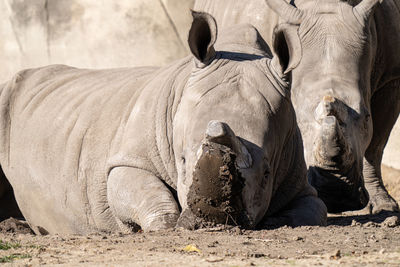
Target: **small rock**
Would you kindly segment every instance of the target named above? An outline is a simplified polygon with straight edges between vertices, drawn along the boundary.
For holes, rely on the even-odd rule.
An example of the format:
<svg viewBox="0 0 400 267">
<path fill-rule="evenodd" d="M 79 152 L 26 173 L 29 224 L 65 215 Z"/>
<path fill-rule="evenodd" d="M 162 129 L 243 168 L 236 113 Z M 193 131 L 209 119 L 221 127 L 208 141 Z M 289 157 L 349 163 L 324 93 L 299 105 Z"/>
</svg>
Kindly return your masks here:
<svg viewBox="0 0 400 267">
<path fill-rule="evenodd" d="M 209 257 L 205 259 L 207 260 L 205 261 L 213 263 L 216 262 L 220 262 L 224 260 L 224 258 L 220 257 Z"/>
<path fill-rule="evenodd" d="M 234 231 L 236 235 L 241 235 L 242 233 L 241 229 L 239 227 L 235 227 Z"/>
<path fill-rule="evenodd" d="M 384 254 L 386 251 L 386 250 L 382 248 L 379 252 L 380 254 Z"/>
<path fill-rule="evenodd" d="M 259 258 L 267 256 L 263 253 L 253 253 L 249 255 L 251 256 L 249 257 Z"/>
<path fill-rule="evenodd" d="M 303 240 L 303 238 L 299 236 L 295 236 L 293 239 L 293 241 L 298 241 Z"/>
<path fill-rule="evenodd" d="M 356 220 L 353 219 L 351 223 L 351 226 L 354 226 L 352 227 L 356 226 L 360 226 L 361 224 L 361 223 L 356 221 Z"/>
<path fill-rule="evenodd" d="M 340 250 L 336 250 L 333 254 L 333 255 L 330 256 L 330 259 L 337 259 L 341 258 L 341 251 Z"/>
<path fill-rule="evenodd" d="M 218 247 L 216 246 L 220 243 L 217 241 L 215 241 L 210 244 L 208 244 L 208 247 Z"/>
<path fill-rule="evenodd" d="M 373 222 L 369 221 L 371 222 L 368 222 L 364 224 L 363 225 L 363 226 L 368 227 L 377 227 L 377 224 Z"/>
<path fill-rule="evenodd" d="M 389 227 L 390 228 L 395 227 L 400 225 L 400 221 L 398 216 L 392 216 L 387 218 L 383 221 L 382 225 L 385 227 Z"/>
</svg>

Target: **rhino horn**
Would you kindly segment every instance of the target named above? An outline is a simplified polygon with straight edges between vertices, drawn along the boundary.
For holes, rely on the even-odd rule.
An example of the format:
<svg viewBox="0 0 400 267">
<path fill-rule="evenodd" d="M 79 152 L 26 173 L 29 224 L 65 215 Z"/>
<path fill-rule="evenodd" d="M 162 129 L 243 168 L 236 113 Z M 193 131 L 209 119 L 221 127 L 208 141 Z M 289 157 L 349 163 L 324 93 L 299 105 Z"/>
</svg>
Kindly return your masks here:
<svg viewBox="0 0 400 267">
<path fill-rule="evenodd" d="M 213 120 L 209 122 L 206 131 L 206 138 L 208 141 L 224 145 L 232 149 L 236 154 L 236 162 L 238 167 L 242 169 L 249 168 L 252 166 L 252 159 L 251 155 L 243 144 L 240 140 L 234 133 L 228 124 L 218 121 Z"/>
<path fill-rule="evenodd" d="M 344 104 L 344 103 L 333 97 L 329 95 L 325 95 L 315 110 L 314 115 L 315 118 L 318 123 L 321 124 L 323 119 L 328 116 L 335 116 L 339 121 L 342 125 L 347 118 L 347 110 Z"/>
<path fill-rule="evenodd" d="M 350 147 L 347 142 L 335 116 L 330 115 L 325 117 L 322 121 L 321 126 L 321 131 L 319 136 L 316 142 L 316 148 L 314 154 L 316 160 L 319 166 L 329 167 L 333 167 L 339 165 L 343 165 L 345 160 L 352 162 L 351 158 Z"/>
<path fill-rule="evenodd" d="M 369 16 L 374 9 L 378 2 L 381 3 L 382 3 L 383 0 L 363 0 L 356 6 L 355 6 L 353 10 L 355 11 L 354 13 L 362 17 L 360 18 L 364 21 L 369 18 Z"/>
<path fill-rule="evenodd" d="M 289 23 L 294 24 L 300 24 L 303 19 L 304 16 L 304 12 L 289 4 L 284 0 L 265 0 L 267 5 L 276 13 L 283 19 Z"/>
<path fill-rule="evenodd" d="M 315 118 L 321 127 L 320 135 L 318 137 L 316 141 L 316 147 L 314 151 L 315 158 L 320 166 L 335 166 L 338 164 L 343 164 L 344 159 L 350 159 L 350 147 L 345 137 L 342 129 L 340 125 L 345 125 L 347 118 L 347 113 L 345 105 L 337 99 L 329 95 L 325 95 L 315 110 Z"/>
</svg>

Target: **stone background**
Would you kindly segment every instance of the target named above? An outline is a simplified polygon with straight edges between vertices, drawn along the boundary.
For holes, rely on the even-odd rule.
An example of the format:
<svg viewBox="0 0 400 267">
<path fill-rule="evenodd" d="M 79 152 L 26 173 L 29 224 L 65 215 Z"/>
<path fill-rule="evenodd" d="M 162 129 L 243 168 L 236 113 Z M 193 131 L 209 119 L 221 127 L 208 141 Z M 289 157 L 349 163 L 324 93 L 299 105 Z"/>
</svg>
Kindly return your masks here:
<svg viewBox="0 0 400 267">
<path fill-rule="evenodd" d="M 58 63 L 87 68 L 103 68 L 150 65 L 163 65 L 189 54 L 186 41 L 188 29 L 191 21 L 190 9 L 193 5 L 194 0 L 38 0 L 0 0 L 0 60 L 1 64 L 0 77 L 0 82 L 7 80 L 11 75 L 20 69 Z M 392 133 L 389 143 L 385 151 L 383 163 L 400 170 L 400 123 L 398 122 Z"/>
<path fill-rule="evenodd" d="M 188 52 L 186 41 L 187 32 L 191 22 L 190 9 L 193 5 L 194 0 L 47 0 L 0 0 L 0 36 L 2 36 L 0 43 L 0 60 L 2 68 L 0 72 L 0 82 L 4 81 L 13 73 L 23 68 L 33 67 L 57 63 L 87 68 L 104 68 L 128 66 L 157 65 L 163 65 L 173 60 L 184 57 Z"/>
</svg>

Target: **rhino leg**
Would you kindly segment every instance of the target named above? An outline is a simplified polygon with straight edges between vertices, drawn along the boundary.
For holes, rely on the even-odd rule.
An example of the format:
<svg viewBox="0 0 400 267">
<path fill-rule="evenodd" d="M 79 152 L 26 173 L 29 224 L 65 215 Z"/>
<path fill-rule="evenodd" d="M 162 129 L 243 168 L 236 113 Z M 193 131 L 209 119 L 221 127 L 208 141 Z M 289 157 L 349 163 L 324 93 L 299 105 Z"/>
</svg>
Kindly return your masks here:
<svg viewBox="0 0 400 267">
<path fill-rule="evenodd" d="M 175 226 L 180 213 L 176 200 L 171 192 L 162 181 L 151 173 L 145 170 L 129 167 L 118 167 L 111 170 L 108 178 L 107 187 L 107 194 L 109 205 L 114 215 L 122 226 L 122 230 L 139 225 L 143 231 L 153 231 L 170 228 Z"/>
<path fill-rule="evenodd" d="M 13 189 L 10 184 L 6 178 L 4 173 L 0 167 L 0 221 L 11 217 L 18 218 L 23 218 L 23 216 L 17 204 L 14 194 Z"/>
<path fill-rule="evenodd" d="M 366 189 L 367 189 L 370 196 L 370 200 L 366 208 L 366 212 L 375 214 L 384 211 L 399 211 L 398 205 L 394 199 L 388 193 L 383 184 L 381 172 L 381 164 L 383 152 L 391 131 L 396 121 L 400 111 L 400 105 L 399 101 L 400 97 L 400 80 L 397 80 L 388 84 L 383 88 L 379 89 L 373 96 L 371 102 L 371 110 L 373 122 L 373 136 L 368 148 L 367 148 L 364 159 L 364 168 L 363 172 Z"/>
<path fill-rule="evenodd" d="M 295 227 L 309 225 L 314 225 L 325 226 L 327 223 L 327 209 L 325 205 L 322 200 L 316 197 L 316 193 L 315 189 L 308 185 L 306 189 L 296 198 L 283 210 L 275 214 L 270 217 L 265 217 L 259 225 L 258 228 L 273 228 L 280 227 L 285 225 Z"/>
</svg>

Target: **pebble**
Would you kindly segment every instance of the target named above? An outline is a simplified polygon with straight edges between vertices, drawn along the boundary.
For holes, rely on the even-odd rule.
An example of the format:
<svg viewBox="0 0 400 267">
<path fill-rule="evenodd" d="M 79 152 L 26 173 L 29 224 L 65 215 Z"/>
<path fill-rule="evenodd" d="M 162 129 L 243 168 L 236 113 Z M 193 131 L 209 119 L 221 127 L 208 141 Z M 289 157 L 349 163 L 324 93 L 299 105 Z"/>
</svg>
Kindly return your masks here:
<svg viewBox="0 0 400 267">
<path fill-rule="evenodd" d="M 216 262 L 220 262 L 224 260 L 224 258 L 220 257 L 209 257 L 205 259 L 207 262 L 215 263 Z"/>
<path fill-rule="evenodd" d="M 339 259 L 341 256 L 341 251 L 340 250 L 336 250 L 330 257 L 332 259 Z"/>
<path fill-rule="evenodd" d="M 241 235 L 242 233 L 241 229 L 239 227 L 235 227 L 234 230 L 235 234 L 237 235 Z"/>
<path fill-rule="evenodd" d="M 363 225 L 363 226 L 368 227 L 375 227 L 379 226 L 375 223 L 370 221 L 371 222 L 368 222 L 364 224 Z"/>
<path fill-rule="evenodd" d="M 397 226 L 400 225 L 400 221 L 398 216 L 392 216 L 387 218 L 383 221 L 382 225 L 385 227 L 387 227 L 392 228 Z"/>
</svg>

